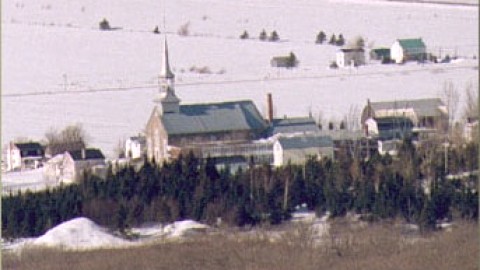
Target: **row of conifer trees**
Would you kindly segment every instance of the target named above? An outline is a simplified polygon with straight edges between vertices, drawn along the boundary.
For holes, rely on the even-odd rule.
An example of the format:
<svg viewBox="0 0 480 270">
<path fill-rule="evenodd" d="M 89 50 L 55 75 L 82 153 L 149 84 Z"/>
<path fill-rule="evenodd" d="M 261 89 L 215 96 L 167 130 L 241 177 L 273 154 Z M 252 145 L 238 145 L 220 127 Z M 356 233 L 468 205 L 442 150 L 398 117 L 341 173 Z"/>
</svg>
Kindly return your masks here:
<svg viewBox="0 0 480 270">
<path fill-rule="evenodd" d="M 296 205 L 305 204 L 320 215 L 328 211 L 333 217 L 342 216 L 351 211 L 361 214 L 367 220 L 402 218 L 406 221 L 419 224 L 423 229 L 434 229 L 438 220 L 459 218 L 474 219 L 478 217 L 478 191 L 475 178 L 456 180 L 447 180 L 440 153 L 430 152 L 434 160 L 407 141 L 401 149 L 397 157 L 373 155 L 368 160 L 355 158 L 344 151 L 338 153 L 335 160 L 318 160 L 311 157 L 304 165 L 289 165 L 279 168 L 258 164 L 250 164 L 249 168 L 232 173 L 227 169 L 217 171 L 213 158 L 202 161 L 191 154 L 160 166 L 146 161 L 139 170 L 129 166 L 114 171 L 110 167 L 105 180 L 87 173 L 81 183 L 34 193 L 30 192 L 11 194 L 2 197 L 2 235 L 7 238 L 37 236 L 61 222 L 80 216 L 85 216 L 102 225 L 125 232 L 129 228 L 147 222 L 169 222 L 185 219 L 193 219 L 215 225 L 220 217 L 224 224 L 243 226 L 264 223 L 278 224 L 288 219 Z M 477 153 L 473 144 L 452 153 L 449 161 L 459 171 L 474 170 Z M 429 183 L 418 179 L 432 179 Z"/>
</svg>

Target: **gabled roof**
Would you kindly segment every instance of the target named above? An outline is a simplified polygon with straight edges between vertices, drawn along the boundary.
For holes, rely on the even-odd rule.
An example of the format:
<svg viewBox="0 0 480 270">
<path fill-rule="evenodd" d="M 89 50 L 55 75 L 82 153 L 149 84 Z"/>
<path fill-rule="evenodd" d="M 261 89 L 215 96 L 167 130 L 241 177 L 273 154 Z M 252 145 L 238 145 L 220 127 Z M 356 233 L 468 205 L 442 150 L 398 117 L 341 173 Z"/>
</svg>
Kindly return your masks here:
<svg viewBox="0 0 480 270">
<path fill-rule="evenodd" d="M 310 132 L 319 132 L 320 130 L 316 123 L 314 119 L 310 117 L 299 117 L 296 118 L 273 119 L 271 128 L 270 129 L 270 136 L 281 133 L 289 133 Z"/>
<path fill-rule="evenodd" d="M 378 56 L 389 57 L 390 57 L 390 53 L 391 49 L 389 48 L 374 48 L 376 49 L 372 49 L 371 52 L 372 52 Z"/>
<path fill-rule="evenodd" d="M 43 150 L 43 147 L 39 144 L 41 143 L 33 142 L 30 142 L 26 143 L 15 143 L 15 146 L 21 151 L 38 150 Z"/>
<path fill-rule="evenodd" d="M 333 141 L 331 137 L 327 136 L 321 136 L 315 135 L 317 136 L 307 136 L 285 137 L 280 137 L 278 140 L 284 150 L 291 149 L 295 149 L 316 148 L 333 147 Z"/>
<path fill-rule="evenodd" d="M 68 151 L 69 155 L 73 158 L 72 159 L 76 161 L 81 160 L 103 159 L 105 159 L 105 158 L 103 154 L 99 149 L 89 148 L 90 149 L 85 149 L 85 158 L 82 158 L 82 150 Z"/>
<path fill-rule="evenodd" d="M 363 53 L 364 51 L 364 49 L 362 48 L 343 48 L 338 51 L 346 53 L 353 52 L 358 52 Z"/>
<path fill-rule="evenodd" d="M 417 116 L 425 117 L 438 116 L 448 113 L 445 110 L 445 106 L 442 101 L 438 98 L 431 98 L 429 99 L 405 100 L 390 101 L 378 102 L 371 102 L 371 107 L 374 112 L 380 110 L 393 110 L 412 109 Z"/>
<path fill-rule="evenodd" d="M 420 38 L 416 38 L 418 39 L 398 39 L 398 41 L 401 47 L 408 50 L 409 49 L 413 49 L 424 48 L 426 47 L 422 39 Z"/>
<path fill-rule="evenodd" d="M 36 142 L 30 142 L 26 143 L 17 143 L 13 144 L 19 149 L 20 153 L 21 158 L 28 157 L 42 157 L 44 152 L 43 146 Z"/>
<path fill-rule="evenodd" d="M 242 131 L 248 130 L 258 132 L 263 131 L 267 128 L 267 124 L 252 101 L 235 101 L 229 102 L 203 104 L 181 105 L 178 113 L 170 113 L 159 115 L 166 130 L 169 135 L 199 134 L 223 132 Z"/>
</svg>

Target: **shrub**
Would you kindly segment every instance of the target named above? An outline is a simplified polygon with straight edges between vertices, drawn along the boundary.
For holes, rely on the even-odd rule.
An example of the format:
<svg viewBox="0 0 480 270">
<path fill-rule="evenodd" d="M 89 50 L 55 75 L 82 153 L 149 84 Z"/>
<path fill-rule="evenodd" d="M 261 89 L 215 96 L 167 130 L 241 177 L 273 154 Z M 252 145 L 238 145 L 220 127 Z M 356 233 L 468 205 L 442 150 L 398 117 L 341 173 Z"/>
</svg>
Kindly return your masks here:
<svg viewBox="0 0 480 270">
<path fill-rule="evenodd" d="M 262 31 L 259 36 L 259 39 L 263 41 L 265 41 L 267 39 L 267 35 L 265 30 L 262 30 Z"/>
<path fill-rule="evenodd" d="M 323 44 L 324 41 L 325 43 L 326 38 L 326 34 L 322 31 L 320 31 L 317 36 L 316 38 L 316 42 L 314 43 L 319 44 Z"/>
<path fill-rule="evenodd" d="M 249 37 L 249 35 L 247 31 L 246 30 L 240 35 L 240 39 L 248 39 Z"/>
<path fill-rule="evenodd" d="M 279 39 L 278 33 L 275 31 L 274 30 L 271 34 L 270 39 L 269 37 L 269 41 L 278 41 Z"/>
<path fill-rule="evenodd" d="M 190 33 L 190 22 L 188 22 L 186 23 L 181 26 L 180 27 L 177 32 L 180 36 L 188 36 Z"/>
</svg>

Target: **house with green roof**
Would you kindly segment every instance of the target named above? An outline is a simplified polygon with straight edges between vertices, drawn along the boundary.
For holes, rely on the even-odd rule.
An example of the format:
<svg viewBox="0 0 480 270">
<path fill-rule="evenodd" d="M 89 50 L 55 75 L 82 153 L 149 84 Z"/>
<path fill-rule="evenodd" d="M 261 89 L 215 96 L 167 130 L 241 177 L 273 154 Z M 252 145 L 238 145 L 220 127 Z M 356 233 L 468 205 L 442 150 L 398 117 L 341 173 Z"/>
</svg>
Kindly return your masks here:
<svg viewBox="0 0 480 270">
<path fill-rule="evenodd" d="M 396 40 L 394 44 L 392 45 L 390 51 L 392 61 L 393 59 L 397 63 L 403 63 L 407 61 L 416 60 L 422 60 L 426 59 L 426 46 L 421 38 L 417 38 L 413 39 L 400 39 Z"/>
</svg>

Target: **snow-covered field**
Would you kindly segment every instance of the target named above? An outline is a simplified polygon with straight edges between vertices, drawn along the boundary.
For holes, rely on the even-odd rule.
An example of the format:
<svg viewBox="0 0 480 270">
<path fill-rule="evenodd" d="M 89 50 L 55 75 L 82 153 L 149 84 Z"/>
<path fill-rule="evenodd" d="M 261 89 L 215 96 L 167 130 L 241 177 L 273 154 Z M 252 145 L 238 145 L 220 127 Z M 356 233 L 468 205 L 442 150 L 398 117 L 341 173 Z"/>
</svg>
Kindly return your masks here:
<svg viewBox="0 0 480 270">
<path fill-rule="evenodd" d="M 154 105 L 152 101 L 157 91 L 157 75 L 160 69 L 162 36 L 150 33 L 157 24 L 163 32 L 163 15 L 168 36 L 171 63 L 177 76 L 177 94 L 184 103 L 212 102 L 250 98 L 263 111 L 267 92 L 272 92 L 276 116 L 302 116 L 312 112 L 314 116 L 321 114 L 325 120 L 340 120 L 352 105 L 362 109 L 368 97 L 373 101 L 412 98 L 438 97 L 445 81 L 451 81 L 461 93 L 468 83 L 478 84 L 478 62 L 473 56 L 478 57 L 478 6 L 466 6 L 349 0 L 300 0 L 293 3 L 286 0 L 255 0 L 233 1 L 224 0 L 132 1 L 93 1 L 14 0 L 2 3 L 2 144 L 19 137 L 41 140 L 50 127 L 60 129 L 69 124 L 82 123 L 90 137 L 89 145 L 100 148 L 111 158 L 119 142 L 142 131 Z M 447 64 L 413 64 L 384 66 L 374 62 L 356 69 L 331 70 L 327 68 L 339 47 L 314 44 L 315 36 L 321 29 L 328 35 L 342 33 L 348 40 L 360 35 L 365 38 L 368 47 L 389 46 L 398 38 L 423 37 L 429 51 L 435 54 L 458 54 L 463 60 Z M 268 66 L 272 56 L 285 55 L 291 51 L 296 54 L 300 62 L 299 68 L 291 70 L 280 70 Z M 269 33 L 275 29 L 281 38 L 281 42 L 261 42 L 256 39 L 263 28 Z M 123 27 L 118 31 L 98 31 L 98 22 L 106 17 L 112 26 Z M 211 74 L 198 74 L 189 70 L 193 67 L 209 67 Z M 177 36 L 177 30 L 189 22 L 189 36 Z M 237 37 L 245 30 L 249 32 L 251 40 L 241 40 Z"/>
<path fill-rule="evenodd" d="M 207 225 L 190 220 L 178 221 L 171 224 L 157 224 L 131 229 L 131 233 L 137 237 L 133 240 L 127 240 L 115 235 L 116 234 L 96 224 L 88 218 L 80 217 L 62 223 L 49 230 L 42 236 L 35 238 L 27 238 L 17 239 L 11 242 L 2 240 L 2 250 L 15 252 L 20 251 L 24 248 L 39 247 L 51 247 L 72 250 L 81 250 L 105 248 L 126 248 L 134 246 L 170 241 L 177 241 L 189 239 L 197 235 L 205 235 L 222 233 L 218 229 L 216 230 Z M 316 234 L 316 240 L 320 243 L 324 236 L 328 235 L 329 225 L 327 222 L 327 217 L 321 218 L 316 218 L 314 212 L 307 212 L 295 217 L 295 222 L 300 222 L 304 223 L 312 229 Z M 288 231 L 259 231 L 253 230 L 242 233 L 236 234 L 236 237 L 266 236 L 273 241 L 282 240 L 282 235 Z"/>
</svg>

